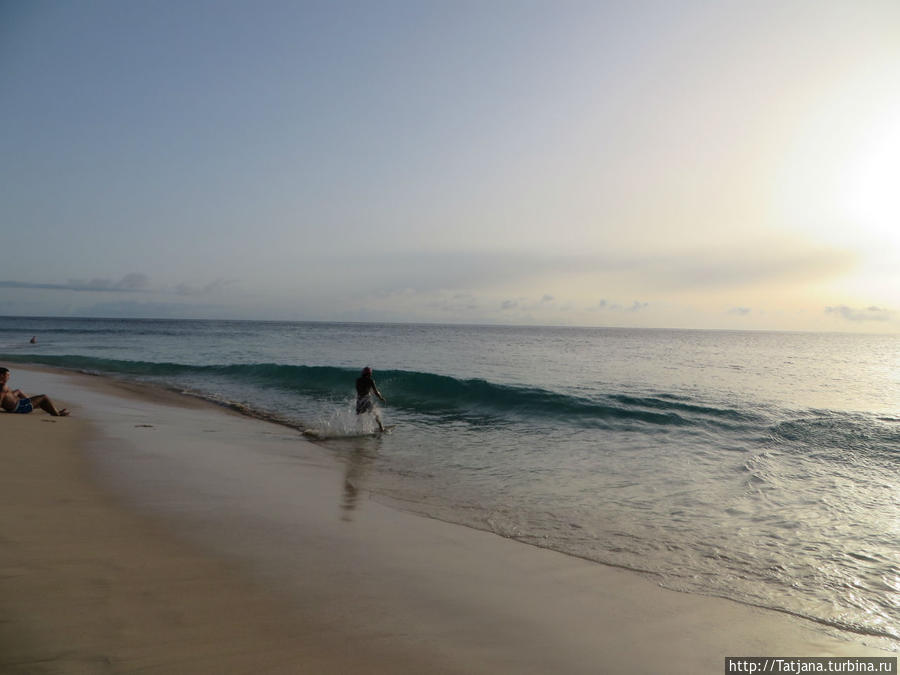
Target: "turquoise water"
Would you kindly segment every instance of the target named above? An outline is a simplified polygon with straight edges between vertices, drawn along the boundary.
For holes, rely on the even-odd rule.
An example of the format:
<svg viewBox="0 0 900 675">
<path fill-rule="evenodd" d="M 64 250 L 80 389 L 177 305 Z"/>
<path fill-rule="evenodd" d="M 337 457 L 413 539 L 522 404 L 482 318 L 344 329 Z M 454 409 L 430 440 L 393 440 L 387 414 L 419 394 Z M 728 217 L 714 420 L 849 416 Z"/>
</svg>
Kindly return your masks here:
<svg viewBox="0 0 900 675">
<path fill-rule="evenodd" d="M 162 384 L 321 433 L 327 450 L 349 464 L 368 492 L 405 508 L 582 557 L 652 573 L 666 587 L 724 597 L 800 615 L 828 626 L 898 642 L 900 638 L 900 337 L 831 334 L 405 325 L 0 318 L 0 363 L 35 362 Z M 363 365 L 371 365 L 387 402 L 380 411 L 386 423 L 399 425 L 389 436 L 359 440 L 373 422 L 354 415 L 353 381 Z"/>
</svg>

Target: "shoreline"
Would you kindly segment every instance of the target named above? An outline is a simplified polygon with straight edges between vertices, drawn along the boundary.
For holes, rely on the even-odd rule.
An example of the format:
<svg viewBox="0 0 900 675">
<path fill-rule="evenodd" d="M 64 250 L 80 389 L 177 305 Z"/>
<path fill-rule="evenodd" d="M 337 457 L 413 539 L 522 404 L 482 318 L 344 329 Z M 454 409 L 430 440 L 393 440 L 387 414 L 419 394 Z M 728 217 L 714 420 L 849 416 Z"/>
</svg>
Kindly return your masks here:
<svg viewBox="0 0 900 675">
<path fill-rule="evenodd" d="M 172 392 L 153 393 L 105 378 L 16 365 L 18 387 L 44 391 L 73 410 L 74 417 L 58 420 L 42 414 L 0 416 L 4 425 L 2 537 L 8 542 L 0 559 L 0 605 L 11 620 L 1 626 L 2 666 L 12 672 L 124 672 L 143 667 L 151 672 L 295 672 L 303 666 L 321 672 L 721 672 L 725 656 L 791 654 L 801 656 L 893 656 L 850 634 L 837 639 L 789 615 L 721 599 L 665 590 L 642 575 L 384 506 L 365 495 L 365 458 L 345 466 L 290 430 Z M 121 622 L 94 620 L 88 629 L 75 628 L 76 615 L 98 615 Z"/>
<path fill-rule="evenodd" d="M 363 672 L 412 673 L 417 670 L 397 655 L 379 654 L 375 667 L 362 656 L 349 653 L 337 636 L 324 636 L 287 602 L 250 577 L 233 562 L 211 556 L 171 532 L 163 520 L 134 509 L 103 481 L 87 448 L 110 443 L 95 423 L 79 415 L 85 411 L 75 402 L 72 417 L 57 418 L 41 413 L 0 416 L 4 440 L 0 461 L 0 542 L 0 671 L 11 674 L 156 672 L 161 673 L 295 673 L 298 662 L 322 673 Z M 28 368 L 32 371 L 57 376 L 58 371 Z M 171 394 L 162 391 L 157 400 L 171 402 Z M 117 388 L 118 383 L 97 383 Z"/>
</svg>

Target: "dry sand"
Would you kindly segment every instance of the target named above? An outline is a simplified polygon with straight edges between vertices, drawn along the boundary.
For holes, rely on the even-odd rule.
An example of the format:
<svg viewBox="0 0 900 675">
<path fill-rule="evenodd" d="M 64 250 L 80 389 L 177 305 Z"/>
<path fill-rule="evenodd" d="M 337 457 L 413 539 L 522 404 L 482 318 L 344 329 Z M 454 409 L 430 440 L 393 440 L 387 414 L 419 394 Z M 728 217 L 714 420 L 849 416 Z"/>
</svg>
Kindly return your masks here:
<svg viewBox="0 0 900 675">
<path fill-rule="evenodd" d="M 292 431 L 171 394 L 156 394 L 94 378 L 15 368 L 13 385 L 34 393 L 47 393 L 74 412 L 61 420 L 42 413 L 0 416 L 0 672 L 18 673 L 723 673 L 725 656 L 894 656 L 866 644 L 857 636 L 826 633 L 820 627 L 789 616 L 723 600 L 662 590 L 649 578 L 389 508 L 365 496 L 365 462 L 339 462 Z"/>
</svg>

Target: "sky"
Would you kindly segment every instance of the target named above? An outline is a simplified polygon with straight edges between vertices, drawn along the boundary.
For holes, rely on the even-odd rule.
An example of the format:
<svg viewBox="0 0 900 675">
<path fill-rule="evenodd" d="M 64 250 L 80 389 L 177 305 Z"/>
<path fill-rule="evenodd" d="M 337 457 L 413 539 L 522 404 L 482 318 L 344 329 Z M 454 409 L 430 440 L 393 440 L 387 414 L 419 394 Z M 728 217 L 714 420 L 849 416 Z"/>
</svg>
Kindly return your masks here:
<svg viewBox="0 0 900 675">
<path fill-rule="evenodd" d="M 895 0 L 643 0 L 614 2 L 558 0 L 382 0 L 370 2 L 277 0 L 0 0 L 0 315 L 153 317 L 900 332 L 900 3 Z"/>
</svg>

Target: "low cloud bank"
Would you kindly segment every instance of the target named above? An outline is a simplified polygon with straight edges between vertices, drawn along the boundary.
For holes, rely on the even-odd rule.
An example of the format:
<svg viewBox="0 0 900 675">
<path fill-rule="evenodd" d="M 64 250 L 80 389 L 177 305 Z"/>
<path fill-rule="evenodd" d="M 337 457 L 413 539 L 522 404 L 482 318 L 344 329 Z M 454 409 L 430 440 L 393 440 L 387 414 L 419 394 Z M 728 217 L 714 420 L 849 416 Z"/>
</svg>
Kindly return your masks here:
<svg viewBox="0 0 900 675">
<path fill-rule="evenodd" d="M 109 279 L 96 278 L 88 280 L 71 279 L 65 284 L 51 283 L 42 283 L 11 281 L 0 281 L 0 287 L 7 288 L 82 291 L 105 292 L 135 292 L 148 290 L 150 280 L 146 275 L 139 273 L 129 273 L 117 281 Z"/>
<path fill-rule="evenodd" d="M 872 306 L 862 309 L 851 308 L 845 305 L 826 307 L 825 313 L 836 315 L 846 320 L 855 322 L 874 321 L 889 321 L 892 317 L 892 313 L 890 310 L 876 306 Z"/>
<path fill-rule="evenodd" d="M 64 283 L 53 283 L 10 281 L 0 281 L 0 288 L 51 290 L 82 292 L 139 293 L 159 293 L 168 294 L 172 293 L 182 296 L 220 293 L 237 282 L 232 279 L 217 279 L 207 284 L 198 286 L 186 283 L 181 283 L 172 288 L 153 287 L 149 276 L 136 272 L 124 275 L 121 279 L 116 280 L 107 278 L 77 279 L 71 279 Z"/>
</svg>

